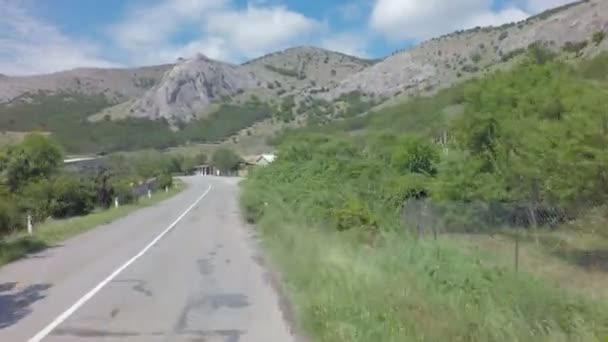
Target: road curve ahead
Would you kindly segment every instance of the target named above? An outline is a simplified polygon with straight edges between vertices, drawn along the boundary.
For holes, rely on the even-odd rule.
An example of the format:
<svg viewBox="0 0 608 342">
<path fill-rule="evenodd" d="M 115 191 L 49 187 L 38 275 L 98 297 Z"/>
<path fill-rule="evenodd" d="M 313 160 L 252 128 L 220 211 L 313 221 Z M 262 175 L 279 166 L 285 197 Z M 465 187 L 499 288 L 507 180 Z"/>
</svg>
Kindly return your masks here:
<svg viewBox="0 0 608 342">
<path fill-rule="evenodd" d="M 189 177 L 184 180 L 190 185 L 184 192 L 156 206 L 143 209 L 115 222 L 83 234 L 45 251 L 0 268 L 0 341 L 14 342 L 25 341 L 164 341 L 289 342 L 295 340 L 281 310 L 279 296 L 274 290 L 265 269 L 257 262 L 258 251 L 252 230 L 242 223 L 237 202 L 237 178 Z"/>
</svg>

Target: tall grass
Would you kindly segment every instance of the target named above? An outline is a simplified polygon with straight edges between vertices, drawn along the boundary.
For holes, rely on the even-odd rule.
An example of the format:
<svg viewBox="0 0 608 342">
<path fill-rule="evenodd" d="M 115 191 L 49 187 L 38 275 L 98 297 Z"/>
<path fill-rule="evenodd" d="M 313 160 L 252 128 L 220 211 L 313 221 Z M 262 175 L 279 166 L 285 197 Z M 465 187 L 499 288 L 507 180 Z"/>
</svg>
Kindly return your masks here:
<svg viewBox="0 0 608 342">
<path fill-rule="evenodd" d="M 282 271 L 286 289 L 295 305 L 297 316 L 304 331 L 317 341 L 604 341 L 608 334 L 608 307 L 606 303 L 592 302 L 550 286 L 531 274 L 516 273 L 510 268 L 485 263 L 486 257 L 479 252 L 463 251 L 449 241 L 416 241 L 390 226 L 398 222 L 389 217 L 379 219 L 385 233 L 372 244 L 366 242 L 358 231 L 338 232 L 325 226 L 311 214 L 312 204 L 302 200 L 295 206 L 283 200 L 284 192 L 273 191 L 274 186 L 247 181 L 244 186 L 242 204 L 250 219 L 257 219 L 263 245 Z M 254 198 L 267 204 L 256 212 L 252 212 Z"/>
</svg>

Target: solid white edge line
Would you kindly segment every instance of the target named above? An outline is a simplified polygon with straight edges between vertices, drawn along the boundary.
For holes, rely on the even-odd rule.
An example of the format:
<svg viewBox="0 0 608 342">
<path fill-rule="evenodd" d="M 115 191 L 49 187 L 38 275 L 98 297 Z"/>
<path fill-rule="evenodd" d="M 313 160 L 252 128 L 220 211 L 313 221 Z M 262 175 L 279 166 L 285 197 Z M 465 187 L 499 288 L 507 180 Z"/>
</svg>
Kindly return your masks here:
<svg viewBox="0 0 608 342">
<path fill-rule="evenodd" d="M 30 342 L 39 342 L 46 337 L 58 326 L 73 314 L 83 305 L 88 301 L 98 292 L 129 266 L 142 256 L 152 247 L 165 235 L 175 227 L 209 192 L 212 188 L 211 183 L 207 190 L 188 208 L 167 228 L 142 250 L 117 269 L 95 287 L 88 292 L 69 308 L 61 314 L 43 329 L 27 341 Z"/>
</svg>

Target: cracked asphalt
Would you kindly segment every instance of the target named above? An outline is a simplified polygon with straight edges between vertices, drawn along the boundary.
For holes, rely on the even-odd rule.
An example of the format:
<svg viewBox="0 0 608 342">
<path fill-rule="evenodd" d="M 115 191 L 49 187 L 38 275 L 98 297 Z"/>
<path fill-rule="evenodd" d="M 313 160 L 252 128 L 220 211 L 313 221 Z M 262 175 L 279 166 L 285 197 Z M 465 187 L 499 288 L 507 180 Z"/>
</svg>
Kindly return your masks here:
<svg viewBox="0 0 608 342">
<path fill-rule="evenodd" d="M 27 341 L 53 321 L 128 260 L 145 248 L 211 186 L 209 193 L 170 231 L 133 263 L 121 272 L 51 331 L 43 341 L 162 341 L 289 342 L 295 340 L 268 272 L 261 264 L 253 230 L 242 222 L 237 202 L 238 178 L 184 177 L 189 186 L 184 192 L 158 205 L 138 211 L 124 218 L 70 239 L 62 244 L 0 268 L 0 341 Z"/>
</svg>

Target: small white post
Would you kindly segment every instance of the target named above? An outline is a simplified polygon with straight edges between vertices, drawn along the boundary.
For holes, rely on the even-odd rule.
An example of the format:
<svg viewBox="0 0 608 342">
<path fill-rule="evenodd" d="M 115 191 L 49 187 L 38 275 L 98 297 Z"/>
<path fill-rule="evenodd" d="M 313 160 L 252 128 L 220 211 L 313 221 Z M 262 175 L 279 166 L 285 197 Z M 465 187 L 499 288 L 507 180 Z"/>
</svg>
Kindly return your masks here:
<svg viewBox="0 0 608 342">
<path fill-rule="evenodd" d="M 119 202 L 118 197 L 115 197 L 114 202 L 114 207 L 117 208 L 119 207 Z"/>
<path fill-rule="evenodd" d="M 28 214 L 27 217 L 27 230 L 29 235 L 32 235 L 33 231 L 33 227 L 31 214 Z"/>
<path fill-rule="evenodd" d="M 148 189 L 147 196 L 149 198 L 151 198 L 152 194 L 150 189 Z"/>
<path fill-rule="evenodd" d="M 168 193 L 169 191 L 169 187 L 167 186 L 165 186 L 165 192 Z"/>
</svg>

